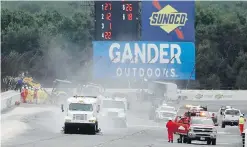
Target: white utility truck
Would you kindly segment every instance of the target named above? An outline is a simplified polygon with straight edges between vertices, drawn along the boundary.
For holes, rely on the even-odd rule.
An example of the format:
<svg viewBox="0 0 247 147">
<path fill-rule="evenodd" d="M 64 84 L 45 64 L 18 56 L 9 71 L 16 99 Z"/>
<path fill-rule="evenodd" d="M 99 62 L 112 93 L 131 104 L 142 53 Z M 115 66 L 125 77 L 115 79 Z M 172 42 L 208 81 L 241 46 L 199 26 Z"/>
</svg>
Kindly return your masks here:
<svg viewBox="0 0 247 147">
<path fill-rule="evenodd" d="M 83 131 L 88 132 L 88 131 L 92 134 L 97 134 L 95 133 L 99 132 L 98 123 L 98 116 L 100 108 L 97 97 L 95 96 L 73 96 L 75 97 L 68 98 L 67 101 L 65 108 L 65 111 L 64 109 L 64 105 L 61 105 L 62 112 L 65 112 L 66 113 L 64 126 L 64 133 L 67 134 L 71 132 L 80 130 L 81 132 Z"/>
<path fill-rule="evenodd" d="M 106 119 L 108 123 L 109 122 L 114 122 L 114 126 L 127 127 L 126 110 L 127 112 L 127 100 L 124 98 L 119 98 L 115 97 L 111 98 L 112 97 L 109 97 L 102 99 L 101 108 L 101 117 L 103 117 L 105 121 Z"/>
<path fill-rule="evenodd" d="M 150 98 L 148 99 L 153 100 L 157 98 L 163 101 L 164 100 L 168 102 L 169 101 L 174 101 L 178 100 L 178 90 L 177 85 L 173 83 L 169 83 L 160 81 L 153 81 L 148 84 L 148 93 Z"/>
</svg>

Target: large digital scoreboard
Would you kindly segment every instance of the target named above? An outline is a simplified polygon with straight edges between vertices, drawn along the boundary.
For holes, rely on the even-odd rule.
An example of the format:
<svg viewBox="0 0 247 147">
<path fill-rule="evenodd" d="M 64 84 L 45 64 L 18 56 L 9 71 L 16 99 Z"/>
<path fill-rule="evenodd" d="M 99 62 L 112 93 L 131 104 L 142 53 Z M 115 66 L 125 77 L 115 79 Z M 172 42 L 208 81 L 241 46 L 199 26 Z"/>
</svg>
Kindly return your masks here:
<svg viewBox="0 0 247 147">
<path fill-rule="evenodd" d="M 138 40 L 138 16 L 139 6 L 137 1 L 95 1 L 95 14 L 96 19 L 95 26 L 96 30 L 95 35 L 95 40 L 98 41 L 131 41 Z"/>
</svg>

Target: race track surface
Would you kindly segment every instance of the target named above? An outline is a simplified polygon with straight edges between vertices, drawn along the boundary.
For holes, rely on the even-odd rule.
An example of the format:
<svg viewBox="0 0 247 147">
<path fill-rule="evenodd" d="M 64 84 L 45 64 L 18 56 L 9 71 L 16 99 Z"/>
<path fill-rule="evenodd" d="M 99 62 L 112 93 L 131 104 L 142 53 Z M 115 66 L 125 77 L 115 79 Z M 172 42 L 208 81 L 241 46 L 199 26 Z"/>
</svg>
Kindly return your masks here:
<svg viewBox="0 0 247 147">
<path fill-rule="evenodd" d="M 78 134 L 63 134 L 62 130 L 64 113 L 63 114 L 58 106 L 24 104 L 2 115 L 2 130 L 1 134 L 2 142 L 2 147 L 76 147 L 151 147 L 184 147 L 188 146 L 203 147 L 213 146 L 211 145 L 207 145 L 203 142 L 192 142 L 192 145 L 186 144 L 178 144 L 175 140 L 173 144 L 167 142 L 167 133 L 164 127 L 166 123 L 157 123 L 148 119 L 148 111 L 150 107 L 148 103 L 144 102 L 138 102 L 134 100 L 131 103 L 131 109 L 128 113 L 128 128 L 114 128 L 109 126 L 105 127 L 100 126 L 102 131 L 96 135 Z M 237 127 L 230 127 L 228 126 L 224 129 L 219 126 L 218 131 L 217 145 L 214 147 L 241 147 L 241 138 Z M 221 103 L 217 103 L 216 101 L 185 101 L 175 105 L 177 107 L 183 104 L 195 104 L 208 105 L 209 111 L 217 112 L 221 105 L 231 105 L 242 110 L 246 114 L 247 112 L 246 101 L 221 101 Z"/>
</svg>

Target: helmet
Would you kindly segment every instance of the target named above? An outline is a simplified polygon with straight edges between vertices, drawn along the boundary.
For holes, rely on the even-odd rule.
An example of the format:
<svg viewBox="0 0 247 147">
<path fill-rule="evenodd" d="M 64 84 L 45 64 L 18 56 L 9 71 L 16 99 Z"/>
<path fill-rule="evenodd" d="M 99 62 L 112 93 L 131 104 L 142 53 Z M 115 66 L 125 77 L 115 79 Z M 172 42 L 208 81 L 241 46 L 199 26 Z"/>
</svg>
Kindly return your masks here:
<svg viewBox="0 0 247 147">
<path fill-rule="evenodd" d="M 172 119 L 170 116 L 168 120 L 171 121 Z"/>
<path fill-rule="evenodd" d="M 241 114 L 240 117 L 244 117 L 244 114 Z"/>
</svg>

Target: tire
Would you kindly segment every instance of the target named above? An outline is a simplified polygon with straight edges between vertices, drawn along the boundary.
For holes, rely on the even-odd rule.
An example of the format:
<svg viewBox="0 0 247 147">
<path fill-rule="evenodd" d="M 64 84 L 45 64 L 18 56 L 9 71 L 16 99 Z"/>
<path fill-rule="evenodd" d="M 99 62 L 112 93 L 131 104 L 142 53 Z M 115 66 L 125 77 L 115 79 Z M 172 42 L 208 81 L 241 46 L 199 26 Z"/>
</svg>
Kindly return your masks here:
<svg viewBox="0 0 247 147">
<path fill-rule="evenodd" d="M 212 139 L 212 141 L 211 139 L 212 145 L 216 145 L 216 139 Z"/>
<path fill-rule="evenodd" d="M 189 137 L 187 140 L 187 144 L 191 144 L 191 140 L 192 141 Z"/>
<path fill-rule="evenodd" d="M 207 145 L 210 145 L 211 143 L 211 139 L 208 139 L 207 141 Z"/>
<path fill-rule="evenodd" d="M 222 123 L 221 128 L 225 128 L 225 123 Z"/>
</svg>

